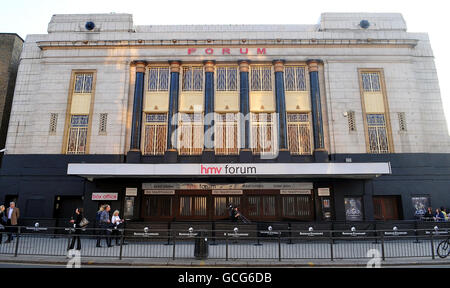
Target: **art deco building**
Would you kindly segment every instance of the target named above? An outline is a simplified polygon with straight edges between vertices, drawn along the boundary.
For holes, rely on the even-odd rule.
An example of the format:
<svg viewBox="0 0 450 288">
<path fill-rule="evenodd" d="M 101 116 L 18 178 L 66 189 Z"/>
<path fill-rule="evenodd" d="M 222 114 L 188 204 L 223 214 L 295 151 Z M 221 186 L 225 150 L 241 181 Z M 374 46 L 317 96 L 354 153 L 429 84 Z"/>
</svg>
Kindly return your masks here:
<svg viewBox="0 0 450 288">
<path fill-rule="evenodd" d="M 450 206 L 450 139 L 443 111 L 434 59 L 427 33 L 410 33 L 401 14 L 324 13 L 318 25 L 275 25 L 135 26 L 130 14 L 53 15 L 48 27 L 48 35 L 28 35 L 21 58 L 0 181 L 0 200 L 16 198 L 25 218 L 68 218 L 75 206 L 83 206 L 92 220 L 99 204 L 109 203 L 127 219 L 138 221 L 220 221 L 228 218 L 227 205 L 239 206 L 245 215 L 253 221 L 350 221 L 413 219 L 420 216 L 425 207 Z"/>
</svg>

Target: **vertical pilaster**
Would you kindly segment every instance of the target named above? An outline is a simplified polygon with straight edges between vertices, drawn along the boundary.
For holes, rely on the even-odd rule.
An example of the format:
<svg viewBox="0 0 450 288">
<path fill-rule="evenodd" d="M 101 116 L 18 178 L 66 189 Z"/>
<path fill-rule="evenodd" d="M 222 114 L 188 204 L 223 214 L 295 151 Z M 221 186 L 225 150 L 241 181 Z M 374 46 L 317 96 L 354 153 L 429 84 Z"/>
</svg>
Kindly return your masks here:
<svg viewBox="0 0 450 288">
<path fill-rule="evenodd" d="M 206 133 L 210 129 L 214 129 L 214 115 L 213 117 L 214 109 L 214 65 L 215 65 L 214 61 L 204 61 L 205 79 L 205 87 L 204 110 L 204 148 L 208 150 L 212 150 L 214 146 L 214 133 Z"/>
<path fill-rule="evenodd" d="M 250 111 L 249 98 L 249 61 L 245 60 L 241 60 L 243 61 L 239 61 L 240 81 L 240 113 L 245 118 L 241 120 L 240 131 L 241 146 L 242 150 L 248 151 L 250 146 L 250 141 L 249 136 L 250 130 L 249 115 Z"/>
<path fill-rule="evenodd" d="M 278 135 L 279 151 L 286 151 L 288 148 L 287 142 L 286 115 L 285 93 L 284 82 L 284 60 L 276 60 L 272 63 L 274 64 L 275 78 L 276 100 L 276 110 L 278 117 Z"/>
<path fill-rule="evenodd" d="M 322 118 L 321 97 L 320 93 L 319 76 L 319 71 L 318 66 L 321 61 L 319 60 L 310 60 L 308 62 L 307 61 L 310 79 L 310 83 L 311 105 L 313 126 L 314 142 L 314 154 L 316 161 L 320 162 L 328 160 L 328 154 L 325 149 L 324 142 L 323 123 Z"/>
<path fill-rule="evenodd" d="M 130 145 L 130 151 L 136 152 L 140 152 L 141 133 L 142 121 L 143 100 L 144 90 L 144 80 L 146 63 L 142 61 L 138 61 L 140 62 L 136 62 L 136 75 L 135 86 L 133 107 L 132 118 L 131 138 Z"/>
<path fill-rule="evenodd" d="M 176 151 L 177 143 L 177 138 L 175 134 L 172 142 L 172 134 L 177 130 L 178 123 L 177 119 L 172 119 L 175 117 L 172 117 L 178 113 L 179 88 L 179 77 L 181 66 L 181 61 L 170 61 L 170 80 L 169 103 L 168 119 L 167 140 L 167 151 Z"/>
</svg>

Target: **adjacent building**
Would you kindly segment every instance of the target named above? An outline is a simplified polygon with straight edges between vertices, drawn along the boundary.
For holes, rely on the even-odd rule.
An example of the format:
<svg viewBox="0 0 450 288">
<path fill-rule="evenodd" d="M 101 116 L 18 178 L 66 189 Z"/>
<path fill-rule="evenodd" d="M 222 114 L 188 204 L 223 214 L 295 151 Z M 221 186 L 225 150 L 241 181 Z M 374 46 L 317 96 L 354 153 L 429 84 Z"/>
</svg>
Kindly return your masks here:
<svg viewBox="0 0 450 288">
<path fill-rule="evenodd" d="M 18 68 L 24 40 L 16 34 L 10 33 L 0 33 L 0 149 L 4 149 L 5 145 L 9 120 L 17 73 Z"/>
<path fill-rule="evenodd" d="M 219 221 L 228 219 L 228 205 L 239 206 L 245 215 L 253 221 L 349 221 L 413 219 L 420 217 L 426 207 L 450 206 L 450 139 L 443 110 L 433 54 L 427 34 L 408 32 L 402 14 L 352 13 L 324 13 L 317 25 L 249 25 L 135 26 L 130 14 L 53 15 L 48 27 L 48 35 L 28 35 L 21 57 L 0 181 L 0 199 L 16 199 L 25 219 L 63 219 L 71 215 L 75 207 L 83 206 L 91 219 L 101 203 L 109 203 L 127 219 L 135 221 Z"/>
</svg>

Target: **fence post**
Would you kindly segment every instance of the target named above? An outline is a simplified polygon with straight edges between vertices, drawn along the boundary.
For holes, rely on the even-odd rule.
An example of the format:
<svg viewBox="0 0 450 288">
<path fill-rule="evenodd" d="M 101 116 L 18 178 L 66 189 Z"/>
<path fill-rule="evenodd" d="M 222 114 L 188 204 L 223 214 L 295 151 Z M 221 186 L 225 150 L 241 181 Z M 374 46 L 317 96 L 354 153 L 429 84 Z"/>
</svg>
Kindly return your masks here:
<svg viewBox="0 0 450 288">
<path fill-rule="evenodd" d="M 123 250 L 124 237 L 125 229 L 121 235 L 120 246 L 120 253 L 119 260 L 122 260 Z"/>
<path fill-rule="evenodd" d="M 382 230 L 381 232 L 381 242 L 382 248 L 381 246 L 382 250 L 382 261 L 385 261 L 385 247 L 384 234 Z"/>
<path fill-rule="evenodd" d="M 226 237 L 226 261 L 228 261 L 228 232 L 225 233 Z"/>
<path fill-rule="evenodd" d="M 15 252 L 14 257 L 17 257 L 18 256 L 18 252 L 19 242 L 21 232 L 21 228 L 19 225 L 18 228 L 16 237 L 17 239 L 15 248 Z M 11 234 L 11 237 L 13 237 L 13 234 Z"/>
<path fill-rule="evenodd" d="M 430 233 L 431 245 L 432 253 L 432 257 L 433 261 L 435 259 L 434 244 L 433 235 L 433 231 L 431 231 Z"/>
<path fill-rule="evenodd" d="M 281 263 L 281 232 L 279 232 L 278 237 L 278 248 L 279 260 Z"/>
<path fill-rule="evenodd" d="M 331 261 L 334 261 L 334 257 L 333 253 L 334 255 L 333 248 L 333 235 L 331 231 L 330 233 L 330 257 Z"/>
<path fill-rule="evenodd" d="M 176 248 L 175 249 L 176 245 L 176 236 L 172 236 L 173 240 L 172 239 L 173 243 L 173 253 L 172 260 L 175 260 L 175 256 Z M 173 235 L 170 233 L 169 233 L 169 235 Z M 170 236 L 169 237 L 170 240 Z"/>
</svg>

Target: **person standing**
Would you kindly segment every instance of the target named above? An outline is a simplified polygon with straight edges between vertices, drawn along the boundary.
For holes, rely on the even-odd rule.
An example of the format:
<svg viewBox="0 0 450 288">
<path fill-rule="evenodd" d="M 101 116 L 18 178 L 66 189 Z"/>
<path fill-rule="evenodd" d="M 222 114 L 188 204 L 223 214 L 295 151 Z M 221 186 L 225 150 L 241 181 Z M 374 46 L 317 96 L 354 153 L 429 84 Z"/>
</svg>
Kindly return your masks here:
<svg viewBox="0 0 450 288">
<path fill-rule="evenodd" d="M 6 230 L 7 220 L 5 209 L 6 210 L 4 205 L 0 205 L 0 223 L 3 227 L 4 228 L 0 230 L 0 245 L 3 241 L 3 234 Z"/>
<path fill-rule="evenodd" d="M 104 209 L 101 213 L 100 215 L 99 226 L 102 230 L 99 232 L 103 235 L 106 235 L 106 238 L 107 246 L 112 248 L 110 235 L 111 234 L 110 229 L 111 223 L 109 215 L 109 212 L 111 209 L 109 205 L 105 205 Z M 101 235 L 98 239 L 97 237 L 97 243 L 96 247 L 101 247 L 101 237 L 102 239 Z"/>
<path fill-rule="evenodd" d="M 7 210 L 6 215 L 7 213 L 7 226 L 11 226 L 9 228 L 8 239 L 5 243 L 10 243 L 13 239 L 13 233 L 15 233 L 17 229 L 18 221 L 18 220 L 20 216 L 19 208 L 15 207 L 15 202 L 10 202 L 10 206 Z"/>
<path fill-rule="evenodd" d="M 119 245 L 120 231 L 118 228 L 120 224 L 121 224 L 125 221 L 120 219 L 119 214 L 120 214 L 119 210 L 115 210 L 112 217 L 111 221 L 113 229 L 112 230 L 112 235 L 114 235 L 116 240 L 116 245 Z"/>
<path fill-rule="evenodd" d="M 427 221 L 432 221 L 433 219 L 433 215 L 432 208 L 430 207 L 428 207 L 426 212 L 423 217 L 424 220 Z"/>
<path fill-rule="evenodd" d="M 81 234 L 81 229 L 80 222 L 82 221 L 83 217 L 83 208 L 77 208 L 75 211 L 75 219 L 73 219 L 69 222 L 74 225 L 75 230 L 74 234 L 75 234 L 72 238 L 72 240 L 69 248 L 67 249 L 70 250 L 74 249 L 75 243 L 76 241 L 77 243 L 77 250 L 81 250 L 81 239 L 79 235 Z"/>
<path fill-rule="evenodd" d="M 438 208 L 437 207 L 435 217 L 435 221 L 441 222 L 439 221 L 445 221 L 445 217 L 441 210 Z"/>
</svg>

